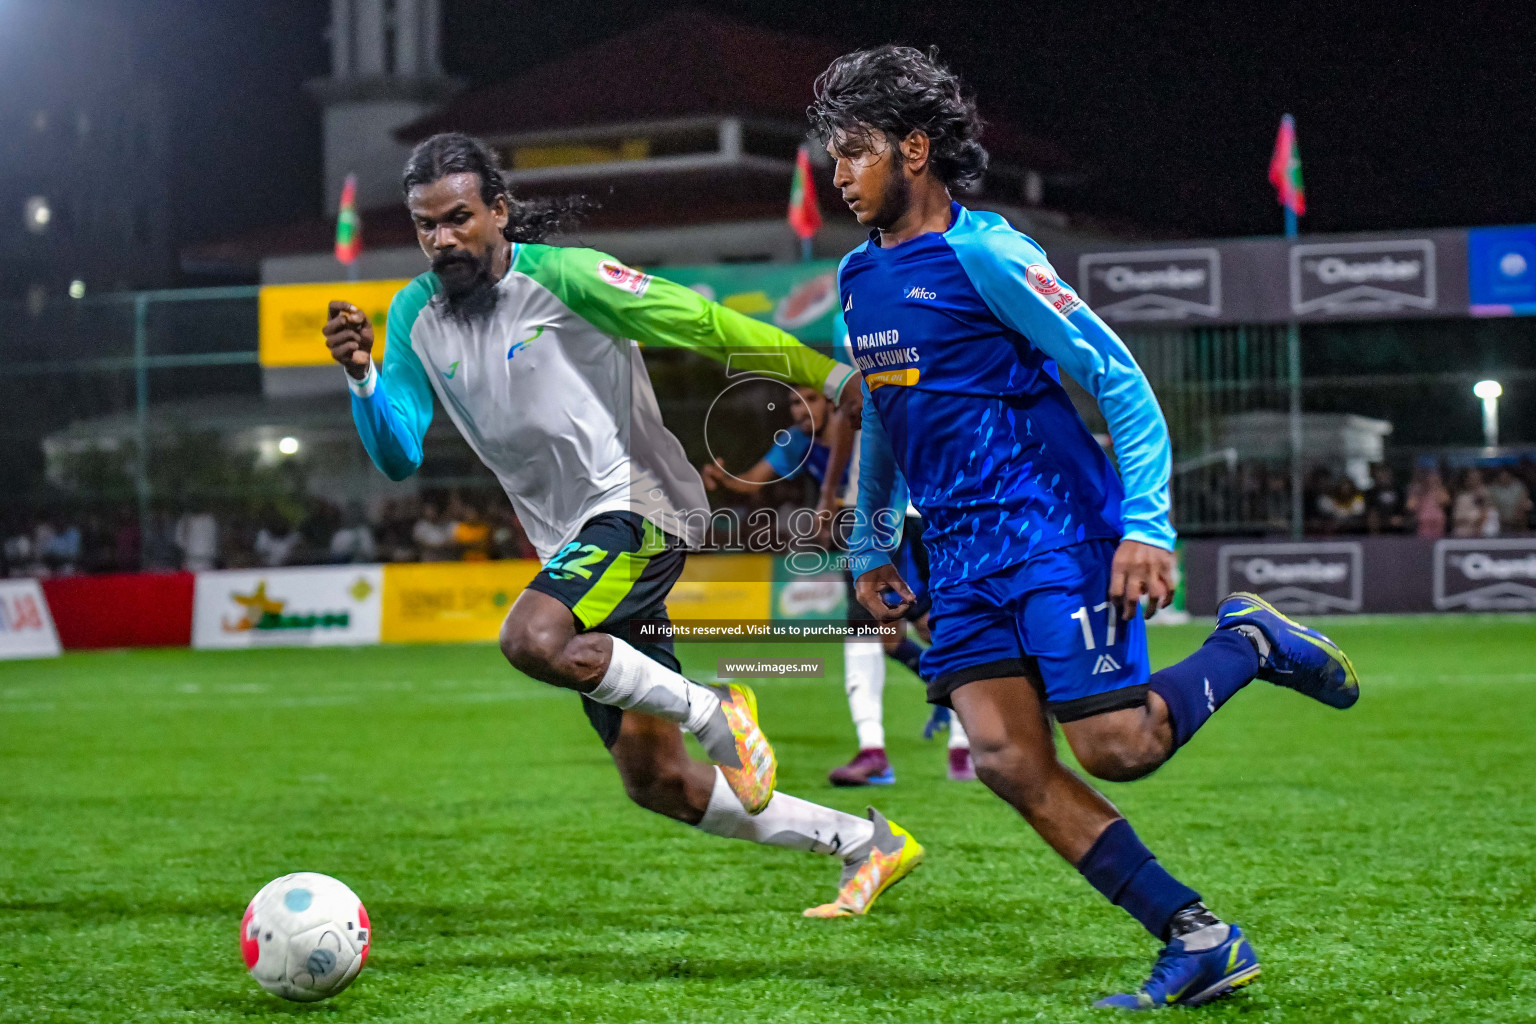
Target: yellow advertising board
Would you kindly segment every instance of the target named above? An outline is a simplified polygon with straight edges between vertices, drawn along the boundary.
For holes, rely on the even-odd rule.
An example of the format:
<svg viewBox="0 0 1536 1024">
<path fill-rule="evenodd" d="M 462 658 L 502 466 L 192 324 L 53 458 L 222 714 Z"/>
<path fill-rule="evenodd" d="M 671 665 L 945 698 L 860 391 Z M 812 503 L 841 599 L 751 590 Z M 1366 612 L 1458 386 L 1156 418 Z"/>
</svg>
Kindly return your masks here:
<svg viewBox="0 0 1536 1024">
<path fill-rule="evenodd" d="M 375 342 L 373 353 L 376 363 L 382 359 L 387 313 L 392 296 L 410 282 L 401 280 L 350 281 L 263 286 L 259 292 L 259 362 L 264 367 L 281 367 L 325 365 L 332 361 L 320 332 L 327 318 L 328 303 L 332 300 L 348 301 L 366 312 L 374 326 Z"/>
<path fill-rule="evenodd" d="M 387 643 L 495 641 L 511 604 L 541 568 L 535 560 L 391 564 L 384 567 L 381 639 Z M 703 555 L 691 557 L 667 601 L 669 615 L 673 620 L 766 619 L 770 614 L 772 559 L 763 555 Z"/>
<path fill-rule="evenodd" d="M 738 554 L 734 555 L 702 555 L 690 557 L 683 573 L 667 599 L 668 616 L 675 621 L 702 620 L 764 620 L 770 617 L 773 565 L 772 558 L 766 555 Z"/>
<path fill-rule="evenodd" d="M 387 643 L 495 641 L 501 624 L 513 602 L 540 569 L 539 562 L 531 560 L 391 564 L 385 566 L 383 605 L 382 640 Z"/>
</svg>

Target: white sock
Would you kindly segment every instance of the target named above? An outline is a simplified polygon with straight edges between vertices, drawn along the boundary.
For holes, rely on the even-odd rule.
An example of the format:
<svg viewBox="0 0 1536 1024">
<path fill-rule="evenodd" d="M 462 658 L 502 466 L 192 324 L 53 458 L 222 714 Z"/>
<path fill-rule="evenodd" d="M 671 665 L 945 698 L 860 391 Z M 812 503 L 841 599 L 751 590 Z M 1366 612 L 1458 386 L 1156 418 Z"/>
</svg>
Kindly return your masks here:
<svg viewBox="0 0 1536 1024">
<path fill-rule="evenodd" d="M 641 711 L 679 724 L 697 736 L 721 706 L 715 691 L 690 680 L 646 656 L 618 637 L 611 637 L 612 649 L 609 665 L 602 680 L 587 696 L 597 703 Z"/>
<path fill-rule="evenodd" d="M 948 749 L 969 749 L 969 740 L 957 713 L 952 712 L 950 717 L 948 745 Z"/>
<path fill-rule="evenodd" d="M 717 768 L 713 791 L 704 815 L 696 827 L 710 834 L 768 845 L 841 856 L 846 861 L 861 856 L 873 836 L 873 822 L 810 802 L 781 792 L 775 792 L 766 808 L 756 816 L 749 816 Z"/>
<path fill-rule="evenodd" d="M 845 641 L 844 653 L 845 671 L 845 685 L 851 715 L 857 731 L 859 749 L 884 748 L 885 740 L 883 725 L 883 691 L 885 683 L 885 655 L 882 646 L 875 641 Z"/>
</svg>

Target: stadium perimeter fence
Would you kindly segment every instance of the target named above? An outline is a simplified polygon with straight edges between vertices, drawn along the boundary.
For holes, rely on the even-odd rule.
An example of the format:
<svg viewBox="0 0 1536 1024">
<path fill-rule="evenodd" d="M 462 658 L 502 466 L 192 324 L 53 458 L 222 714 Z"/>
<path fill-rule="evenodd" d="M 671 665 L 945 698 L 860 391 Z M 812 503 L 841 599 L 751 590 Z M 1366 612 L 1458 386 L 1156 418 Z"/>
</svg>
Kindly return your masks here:
<svg viewBox="0 0 1536 1024">
<path fill-rule="evenodd" d="M 0 475 L 5 496 L 0 532 L 10 538 L 45 520 L 77 525 L 107 565 L 124 562 L 124 544 L 108 559 L 109 538 L 138 529 L 137 562 L 148 564 L 175 556 L 154 546 L 182 514 L 203 511 L 253 527 L 274 517 L 297 526 L 313 498 L 336 498 L 339 483 L 368 470 L 342 393 L 276 401 L 264 397 L 258 351 L 258 290 L 255 286 L 120 293 L 10 307 L 0 345 Z M 1175 523 L 1185 536 L 1285 534 L 1296 530 L 1292 457 L 1284 420 L 1291 400 L 1286 326 L 1264 325 L 1123 332 L 1163 405 L 1175 446 Z M 1536 404 L 1522 399 L 1536 382 L 1536 346 L 1529 320 L 1307 325 L 1300 331 L 1300 406 L 1324 434 L 1351 416 L 1389 426 L 1378 447 L 1404 476 L 1415 456 L 1448 446 L 1474 447 L 1481 423 L 1470 385 L 1483 376 L 1497 375 L 1506 387 L 1504 436 L 1515 441 L 1536 436 Z M 719 391 L 719 368 L 690 353 L 651 349 L 646 357 L 665 418 L 696 463 L 707 457 L 700 426 Z M 435 453 L 408 493 L 467 494 L 479 503 L 505 506 L 498 487 L 438 416 Z M 766 499 L 781 504 L 807 499 L 805 490 L 780 484 Z M 1105 425 L 1082 393 L 1074 394 L 1094 430 Z M 728 457 L 748 465 L 759 453 L 745 443 Z M 1322 459 L 1343 470 L 1337 442 Z"/>
</svg>

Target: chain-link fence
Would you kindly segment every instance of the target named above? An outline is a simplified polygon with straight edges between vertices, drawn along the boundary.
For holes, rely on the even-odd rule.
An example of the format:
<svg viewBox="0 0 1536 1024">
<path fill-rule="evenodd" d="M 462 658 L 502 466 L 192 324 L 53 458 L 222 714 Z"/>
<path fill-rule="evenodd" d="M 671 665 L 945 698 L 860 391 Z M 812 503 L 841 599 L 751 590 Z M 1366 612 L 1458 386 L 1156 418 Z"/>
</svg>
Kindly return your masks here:
<svg viewBox="0 0 1536 1024">
<path fill-rule="evenodd" d="M 372 470 L 357 438 L 340 384 L 308 393 L 265 391 L 258 356 L 256 287 L 131 293 L 0 309 L 0 480 L 5 498 L 0 524 L 6 572 L 248 564 L 278 557 L 293 560 L 444 557 L 450 552 L 525 556 L 530 550 L 499 487 L 440 414 L 428 435 L 423 472 L 405 484 L 392 484 Z M 1174 519 L 1182 534 L 1286 534 L 1295 528 L 1297 504 L 1307 532 L 1364 528 L 1372 522 L 1366 503 L 1395 488 L 1402 515 L 1390 528 L 1414 528 L 1407 502 L 1415 465 L 1441 464 L 1448 520 L 1467 469 L 1479 463 L 1495 478 L 1501 462 L 1535 490 L 1536 474 L 1521 445 L 1536 437 L 1536 320 L 1463 320 L 1311 325 L 1300 329 L 1302 465 L 1292 465 L 1287 327 L 1279 325 L 1127 332 L 1125 337 L 1162 403 L 1174 442 Z M 649 347 L 645 360 L 666 421 L 697 465 L 717 455 L 734 468 L 755 462 L 777 425 L 759 397 L 737 388 L 726 411 L 740 423 L 764 423 L 704 437 L 704 424 L 722 395 L 722 368 L 691 353 Z M 1482 448 L 1482 411 L 1471 385 L 1486 377 L 1502 382 L 1501 449 Z M 778 484 L 750 500 L 780 506 L 812 500 L 804 482 Z M 1080 402 L 1095 431 L 1105 426 L 1089 403 Z M 467 543 L 453 540 L 454 525 L 468 522 Z M 1372 464 L 1387 464 L 1385 480 L 1372 480 Z M 1299 503 L 1292 482 L 1298 470 L 1304 481 Z"/>
</svg>

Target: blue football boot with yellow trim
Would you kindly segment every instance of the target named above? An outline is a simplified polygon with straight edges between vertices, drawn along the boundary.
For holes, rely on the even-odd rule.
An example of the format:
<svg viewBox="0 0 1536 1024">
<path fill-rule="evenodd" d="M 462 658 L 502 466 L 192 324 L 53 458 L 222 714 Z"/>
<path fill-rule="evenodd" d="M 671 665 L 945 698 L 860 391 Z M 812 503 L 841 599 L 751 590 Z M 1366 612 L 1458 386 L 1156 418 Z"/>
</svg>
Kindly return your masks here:
<svg viewBox="0 0 1536 1024">
<path fill-rule="evenodd" d="M 1239 629 L 1255 642 L 1260 662 L 1258 678 L 1295 690 L 1334 708 L 1347 709 L 1359 700 L 1358 676 L 1350 660 L 1339 646 L 1322 633 L 1295 622 L 1258 595 L 1239 592 L 1228 596 L 1217 608 L 1217 629 Z"/>
<path fill-rule="evenodd" d="M 1147 980 L 1137 992 L 1110 996 L 1095 1003 L 1097 1007 L 1146 1010 L 1179 1006 L 1198 1006 L 1223 997 L 1252 982 L 1259 976 L 1261 968 L 1256 955 L 1237 925 L 1216 925 L 1229 929 L 1225 940 L 1202 950 L 1189 950 L 1185 943 L 1195 941 L 1196 935 L 1173 939 L 1162 950 Z"/>
</svg>

